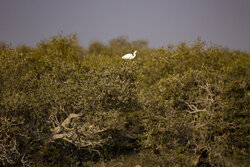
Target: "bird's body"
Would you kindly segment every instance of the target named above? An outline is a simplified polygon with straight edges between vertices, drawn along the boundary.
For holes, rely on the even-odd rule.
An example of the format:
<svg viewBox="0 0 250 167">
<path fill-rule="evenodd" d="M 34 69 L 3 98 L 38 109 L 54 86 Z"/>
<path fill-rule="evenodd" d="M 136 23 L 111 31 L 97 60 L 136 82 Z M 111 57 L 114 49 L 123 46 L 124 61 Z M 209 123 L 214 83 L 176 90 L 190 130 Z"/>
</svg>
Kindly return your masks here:
<svg viewBox="0 0 250 167">
<path fill-rule="evenodd" d="M 133 54 L 130 53 L 123 56 L 122 59 L 131 59 L 135 58 L 137 50 L 136 52 L 135 50 Z"/>
</svg>

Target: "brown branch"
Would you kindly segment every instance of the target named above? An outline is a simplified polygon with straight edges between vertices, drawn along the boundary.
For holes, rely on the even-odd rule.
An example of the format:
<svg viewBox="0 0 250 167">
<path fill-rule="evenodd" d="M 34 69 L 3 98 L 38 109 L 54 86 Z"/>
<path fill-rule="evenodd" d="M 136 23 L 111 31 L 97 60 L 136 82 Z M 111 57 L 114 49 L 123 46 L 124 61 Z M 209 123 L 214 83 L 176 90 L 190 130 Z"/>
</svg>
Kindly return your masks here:
<svg viewBox="0 0 250 167">
<path fill-rule="evenodd" d="M 189 113 L 192 114 L 200 112 L 205 112 L 208 110 L 204 109 L 199 109 L 194 105 L 192 105 L 187 102 L 185 102 L 192 111 L 185 110 Z"/>
<path fill-rule="evenodd" d="M 81 113 L 77 113 L 79 114 L 71 114 L 58 126 L 51 130 L 54 135 L 55 135 L 63 131 L 63 129 L 69 129 L 68 127 L 71 122 L 72 119 L 75 118 L 80 117 L 84 114 Z"/>
</svg>

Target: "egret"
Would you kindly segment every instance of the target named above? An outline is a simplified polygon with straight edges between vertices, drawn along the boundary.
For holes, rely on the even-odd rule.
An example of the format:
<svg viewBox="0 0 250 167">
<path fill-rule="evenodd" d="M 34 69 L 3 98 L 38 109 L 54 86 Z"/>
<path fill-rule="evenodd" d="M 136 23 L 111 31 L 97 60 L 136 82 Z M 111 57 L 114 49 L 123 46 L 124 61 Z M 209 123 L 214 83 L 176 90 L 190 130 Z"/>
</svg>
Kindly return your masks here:
<svg viewBox="0 0 250 167">
<path fill-rule="evenodd" d="M 136 54 L 137 50 L 136 52 L 135 50 L 133 54 L 130 53 L 123 56 L 122 59 L 132 59 L 136 57 Z"/>
</svg>

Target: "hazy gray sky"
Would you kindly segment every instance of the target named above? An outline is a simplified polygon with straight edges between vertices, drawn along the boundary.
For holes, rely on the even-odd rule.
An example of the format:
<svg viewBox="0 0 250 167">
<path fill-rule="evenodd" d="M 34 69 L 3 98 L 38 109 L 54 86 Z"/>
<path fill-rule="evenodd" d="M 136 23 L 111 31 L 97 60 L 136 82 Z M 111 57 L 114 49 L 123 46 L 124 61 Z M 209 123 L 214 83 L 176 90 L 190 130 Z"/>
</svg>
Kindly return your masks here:
<svg viewBox="0 0 250 167">
<path fill-rule="evenodd" d="M 167 46 L 167 44 L 176 44 L 183 41 L 193 41 L 199 36 L 208 43 L 213 42 L 233 49 L 250 50 L 250 0 L 0 0 L 0 41 L 4 41 L 16 45 L 24 43 L 33 47 L 43 39 L 47 39 L 53 35 L 55 35 L 62 31 L 66 34 L 71 33 L 78 33 L 80 40 L 84 47 L 88 47 L 89 42 L 93 40 L 99 40 L 106 44 L 109 40 L 122 35 L 128 36 L 130 40 L 145 39 L 149 41 L 149 45 L 155 47 Z"/>
</svg>

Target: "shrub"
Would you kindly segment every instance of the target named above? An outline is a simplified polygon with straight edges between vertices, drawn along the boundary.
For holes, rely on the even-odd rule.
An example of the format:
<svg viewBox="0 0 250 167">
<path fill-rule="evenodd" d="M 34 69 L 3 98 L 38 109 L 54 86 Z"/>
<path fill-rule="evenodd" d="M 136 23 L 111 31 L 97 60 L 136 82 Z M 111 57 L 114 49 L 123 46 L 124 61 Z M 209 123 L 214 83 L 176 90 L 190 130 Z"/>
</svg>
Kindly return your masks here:
<svg viewBox="0 0 250 167">
<path fill-rule="evenodd" d="M 113 40 L 107 45 L 97 42 L 92 43 L 87 50 L 81 47 L 76 35 L 63 36 L 59 35 L 43 41 L 34 48 L 26 46 L 13 47 L 1 43 L 0 52 L 0 157 L 1 165 L 25 166 L 54 166 L 87 165 L 96 166 L 100 163 L 111 165 L 122 164 L 126 166 L 140 164 L 146 166 L 154 165 L 171 166 L 235 166 L 248 161 L 249 153 L 249 74 L 250 60 L 249 53 L 233 51 L 217 46 L 208 46 L 203 42 L 199 40 L 189 45 L 185 43 L 165 48 L 155 49 L 148 48 L 146 40 L 139 40 L 130 42 L 126 37 L 120 37 Z M 121 59 L 122 54 L 136 49 L 140 51 L 135 59 L 126 61 Z M 60 163 L 63 158 L 65 163 Z"/>
</svg>

